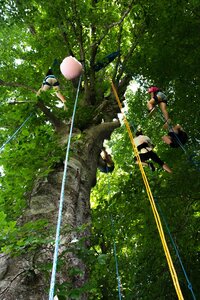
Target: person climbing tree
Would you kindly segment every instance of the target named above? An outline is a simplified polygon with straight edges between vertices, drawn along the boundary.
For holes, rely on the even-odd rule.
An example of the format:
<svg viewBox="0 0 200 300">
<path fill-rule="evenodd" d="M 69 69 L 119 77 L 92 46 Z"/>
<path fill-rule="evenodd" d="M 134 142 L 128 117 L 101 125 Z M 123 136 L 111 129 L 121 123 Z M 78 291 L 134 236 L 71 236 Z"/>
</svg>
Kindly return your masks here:
<svg viewBox="0 0 200 300">
<path fill-rule="evenodd" d="M 155 171 L 155 168 L 152 162 L 148 162 L 146 161 L 150 159 L 152 160 L 158 164 L 166 171 L 169 173 L 172 173 L 172 171 L 168 166 L 168 165 L 163 162 L 153 150 L 154 146 L 151 140 L 148 136 L 143 135 L 142 130 L 138 130 L 136 133 L 136 137 L 134 139 L 136 145 L 138 150 L 141 161 L 144 166 L 149 166 L 149 168 L 153 171 Z"/>
<path fill-rule="evenodd" d="M 98 167 L 101 172 L 105 173 L 109 173 L 113 172 L 114 168 L 114 163 L 110 154 L 108 154 L 105 148 L 106 147 L 103 147 L 101 152 L 100 155 L 99 161 L 98 163 Z"/>
<path fill-rule="evenodd" d="M 50 67 L 43 81 L 41 88 L 38 90 L 37 95 L 37 96 L 41 96 L 40 95 L 42 91 L 46 91 L 53 87 L 54 91 L 55 89 L 56 95 L 64 104 L 64 108 L 65 110 L 67 109 L 65 105 L 66 101 L 65 97 L 61 94 L 60 90 L 59 83 L 56 77 L 54 76 L 51 68 Z"/>
<path fill-rule="evenodd" d="M 148 89 L 148 93 L 152 94 L 151 95 L 151 99 L 148 101 L 147 105 L 150 115 L 155 109 L 158 104 L 163 114 L 165 120 L 165 124 L 164 125 L 166 129 L 166 124 L 169 124 L 171 120 L 170 121 L 169 116 L 167 110 L 167 96 L 157 87 L 153 86 Z"/>
<path fill-rule="evenodd" d="M 169 125 L 169 130 L 168 135 L 163 136 L 162 138 L 165 143 L 169 145 L 173 148 L 177 148 L 186 143 L 188 139 L 188 135 L 187 134 L 179 124 L 176 125 L 170 128 L 170 126 Z"/>
<path fill-rule="evenodd" d="M 120 55 L 120 51 L 118 51 L 120 50 L 116 51 L 108 55 L 102 59 L 103 60 L 98 62 L 94 65 L 94 69 L 96 73 L 97 72 L 103 68 L 104 68 L 113 61 L 116 57 Z"/>
</svg>

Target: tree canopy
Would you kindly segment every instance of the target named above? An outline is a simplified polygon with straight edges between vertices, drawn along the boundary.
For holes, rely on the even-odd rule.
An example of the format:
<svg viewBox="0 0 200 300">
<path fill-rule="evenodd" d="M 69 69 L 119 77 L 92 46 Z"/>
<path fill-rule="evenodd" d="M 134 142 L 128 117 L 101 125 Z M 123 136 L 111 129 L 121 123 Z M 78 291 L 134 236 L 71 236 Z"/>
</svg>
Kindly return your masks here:
<svg viewBox="0 0 200 300">
<path fill-rule="evenodd" d="M 31 117 L 15 137 L 0 152 L 0 164 L 2 168 L 0 180 L 0 241 L 1 253 L 15 257 L 34 251 L 53 242 L 55 226 L 48 226 L 48 216 L 44 217 L 43 201 L 46 201 L 45 192 L 38 205 L 41 215 L 29 218 L 31 207 L 30 202 L 40 181 L 48 181 L 49 176 L 59 168 L 65 156 L 66 144 L 61 143 L 62 138 L 67 136 L 65 129 L 72 114 L 78 83 L 78 79 L 68 81 L 62 76 L 59 66 L 65 56 L 73 55 L 83 64 L 83 72 L 72 140 L 71 157 L 88 147 L 88 137 L 104 121 L 110 125 L 119 112 L 111 87 L 111 79 L 115 84 L 121 100 L 126 99 L 129 108 L 127 115 L 133 134 L 139 125 L 156 145 L 155 151 L 172 168 L 173 173 L 169 174 L 158 168 L 154 173 L 144 168 L 161 215 L 164 215 L 179 251 L 190 281 L 197 298 L 199 287 L 199 244 L 198 240 L 199 216 L 199 173 L 200 169 L 199 150 L 199 110 L 198 99 L 200 92 L 200 56 L 198 48 L 200 41 L 200 2 L 193 0 L 114 1 L 94 0 L 60 0 L 47 2 L 42 0 L 18 1 L 6 0 L 1 3 L 0 36 L 1 45 L 0 52 L 0 102 L 0 140 L 1 146 L 30 115 Z M 115 164 L 115 171 L 110 175 L 97 172 L 97 182 L 91 193 L 91 217 L 89 246 L 85 247 L 87 238 L 82 238 L 70 248 L 84 261 L 88 270 L 88 279 L 81 288 L 72 288 L 67 281 L 56 285 L 56 293 L 59 299 L 81 299 L 81 293 L 87 293 L 87 299 L 116 299 L 118 295 L 113 245 L 116 245 L 122 296 L 126 299 L 175 299 L 176 295 L 150 206 L 138 167 L 134 161 L 134 155 L 125 126 L 121 126 L 115 130 L 107 144 L 111 151 Z M 156 85 L 163 89 L 169 98 L 168 110 L 174 124 L 180 123 L 190 137 L 184 149 L 172 149 L 163 143 L 161 138 L 165 133 L 159 108 L 152 118 L 148 117 L 146 103 L 150 96 L 146 92 L 149 85 Z M 49 67 L 51 67 L 59 80 L 61 89 L 67 100 L 68 112 L 64 111 L 56 96 L 51 91 L 43 93 L 38 100 L 36 94 Z M 171 253 L 185 300 L 193 298 L 173 247 L 169 245 Z M 107 56 L 119 51 L 115 58 L 101 69 L 97 69 Z M 43 273 L 45 278 L 49 278 L 51 270 L 51 263 L 38 267 Z M 78 232 L 84 231 L 88 224 L 82 224 L 74 230 Z M 74 276 L 81 271 L 74 268 L 69 270 L 70 276 Z M 67 236 L 69 229 L 65 223 L 63 231 Z M 96 171 L 97 164 L 91 163 L 90 169 Z M 134 82 L 139 84 L 137 91 L 133 91 Z M 64 263 L 61 256 L 58 272 Z M 99 136 L 101 145 L 104 137 Z M 101 149 L 96 149 L 97 156 Z M 170 245 L 170 237 L 166 240 Z"/>
</svg>

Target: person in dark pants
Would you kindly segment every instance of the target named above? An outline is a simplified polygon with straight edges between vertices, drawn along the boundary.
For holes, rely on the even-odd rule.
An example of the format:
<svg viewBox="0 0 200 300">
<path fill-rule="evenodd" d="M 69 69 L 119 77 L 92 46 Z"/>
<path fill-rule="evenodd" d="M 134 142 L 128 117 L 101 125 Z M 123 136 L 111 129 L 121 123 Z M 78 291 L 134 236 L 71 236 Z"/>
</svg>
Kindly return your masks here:
<svg viewBox="0 0 200 300">
<path fill-rule="evenodd" d="M 98 167 L 101 172 L 105 173 L 109 173 L 113 172 L 114 168 L 114 163 L 110 154 L 109 155 L 103 146 L 101 153 L 100 154 L 99 162 L 98 163 Z"/>
<path fill-rule="evenodd" d="M 152 162 L 146 162 L 150 159 L 152 160 L 162 167 L 166 172 L 171 173 L 172 173 L 172 171 L 167 164 L 163 162 L 153 150 L 154 146 L 152 142 L 148 136 L 143 135 L 142 131 L 140 130 L 136 132 L 136 136 L 134 139 L 134 141 L 137 147 L 141 161 L 144 166 L 149 166 L 152 171 L 155 171 L 155 168 Z"/>
<path fill-rule="evenodd" d="M 188 138 L 188 136 L 187 134 L 179 124 L 178 124 L 170 128 L 169 126 L 169 128 L 168 135 L 166 135 L 162 137 L 163 141 L 171 147 L 173 148 L 177 148 L 183 145 L 187 142 Z"/>
</svg>

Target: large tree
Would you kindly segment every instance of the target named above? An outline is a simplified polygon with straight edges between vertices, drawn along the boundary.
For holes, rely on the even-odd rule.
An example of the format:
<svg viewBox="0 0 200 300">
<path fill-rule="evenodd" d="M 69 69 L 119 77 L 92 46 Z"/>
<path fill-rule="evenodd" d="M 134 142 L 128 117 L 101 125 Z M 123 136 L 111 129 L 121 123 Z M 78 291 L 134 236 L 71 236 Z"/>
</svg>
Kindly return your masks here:
<svg viewBox="0 0 200 300">
<path fill-rule="evenodd" d="M 129 83 L 133 77 L 139 80 L 142 86 L 151 82 L 158 83 L 176 95 L 174 110 L 180 105 L 178 121 L 183 121 L 186 115 L 184 108 L 193 113 L 195 127 L 189 126 L 190 116 L 185 122 L 190 132 L 197 133 L 198 112 L 196 108 L 196 96 L 200 88 L 197 83 L 199 78 L 199 69 L 195 63 L 199 56 L 197 51 L 193 54 L 186 51 L 185 47 L 192 48 L 198 41 L 198 35 L 192 30 L 199 26 L 198 4 L 193 1 L 189 4 L 184 1 L 174 1 L 170 4 L 166 1 L 81 1 L 77 0 L 67 1 L 62 0 L 51 2 L 29 0 L 31 1 L 3 1 L 1 8 L 1 75 L 0 79 L 1 91 L 1 141 L 4 142 L 31 113 L 31 117 L 17 136 L 4 149 L 1 154 L 1 162 L 4 174 L 1 178 L 0 219 L 2 226 L 1 244 L 2 248 L 1 296 L 6 300 L 17 299 L 47 299 L 54 247 L 54 240 L 66 148 L 69 134 L 69 123 L 78 86 L 78 80 L 66 81 L 59 71 L 59 64 L 65 56 L 73 55 L 83 63 L 83 72 L 70 152 L 67 184 L 65 188 L 65 194 L 56 286 L 56 293 L 60 299 L 106 299 L 117 298 L 113 281 L 107 286 L 112 277 L 99 279 L 94 273 L 103 270 L 94 266 L 95 255 L 91 249 L 101 249 L 99 259 L 105 259 L 103 255 L 110 252 L 110 234 L 106 235 L 106 228 L 99 233 L 98 220 L 104 216 L 102 210 L 107 209 L 107 202 L 103 202 L 94 213 L 93 224 L 95 231 L 94 239 L 90 242 L 91 223 L 90 192 L 96 181 L 96 171 L 100 151 L 104 140 L 109 138 L 114 129 L 120 124 L 112 121 L 119 111 L 110 87 L 112 78 L 122 99 Z M 131 221 L 124 225 L 126 233 L 119 229 L 119 241 L 135 226 L 139 245 L 133 252 L 139 263 L 136 271 L 129 273 L 128 286 L 135 285 L 131 293 L 124 292 L 128 299 L 159 299 L 152 287 L 152 281 L 159 276 L 159 272 L 155 274 L 155 278 L 149 278 L 148 285 L 151 289 L 150 295 L 141 293 L 142 269 L 147 270 L 142 263 L 149 247 L 149 232 L 142 233 L 143 222 L 143 218 L 138 218 L 136 222 Z M 125 151 L 123 144 L 116 139 L 113 147 L 117 162 L 128 174 L 119 192 L 116 182 L 116 193 L 123 193 L 128 185 L 134 196 L 143 191 L 142 182 L 138 182 L 132 192 L 132 180 L 129 173 L 135 169 L 130 160 L 130 147 Z M 62 91 L 67 99 L 68 113 L 59 107 L 56 97 L 49 93 L 44 93 L 38 100 L 36 93 L 50 65 L 59 79 Z M 138 123 L 145 125 L 145 101 L 140 101 L 146 95 L 141 92 L 134 99 L 129 96 L 130 116 Z M 113 62 L 100 70 L 101 63 L 106 56 L 117 51 L 121 52 Z M 160 173 L 157 185 L 161 185 L 163 196 L 170 193 L 166 186 L 169 178 Z M 186 97 L 194 99 L 193 105 L 185 104 L 182 98 L 183 85 L 187 87 L 193 85 L 193 93 L 188 89 Z M 159 129 L 160 120 L 156 121 L 153 127 L 150 119 L 148 126 L 149 133 Z M 194 168 L 177 164 L 177 168 L 189 168 L 191 178 L 194 178 Z M 177 171 L 173 185 L 184 179 Z M 162 299 L 169 299 L 174 293 L 167 290 Z M 135 241 L 131 239 L 129 246 L 121 245 L 122 249 L 130 249 Z M 146 247 L 139 238 L 141 233 L 146 237 Z M 191 28 L 192 32 L 188 31 L 188 36 L 184 37 L 185 28 Z M 196 210 L 190 197 L 187 204 Z M 189 248 L 192 254 L 194 245 L 190 244 Z M 118 202 L 114 207 L 118 215 Z M 147 224 L 153 222 L 145 216 Z M 193 182 L 193 187 L 196 192 L 198 187 Z M 185 196 L 183 186 L 180 194 Z M 125 199 L 129 204 L 129 195 Z M 95 284 L 102 288 L 100 292 Z M 161 258 L 160 266 L 164 266 Z M 134 210 L 139 210 L 136 204 Z M 168 29 L 172 27 L 172 34 Z M 127 215 L 124 209 L 123 216 Z"/>
</svg>

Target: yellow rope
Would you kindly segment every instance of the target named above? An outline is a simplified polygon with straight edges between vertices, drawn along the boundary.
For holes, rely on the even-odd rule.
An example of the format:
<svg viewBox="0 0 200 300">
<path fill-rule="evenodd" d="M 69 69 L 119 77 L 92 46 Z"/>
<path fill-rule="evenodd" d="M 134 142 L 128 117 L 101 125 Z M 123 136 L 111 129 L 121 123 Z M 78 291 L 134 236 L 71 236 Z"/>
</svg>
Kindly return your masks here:
<svg viewBox="0 0 200 300">
<path fill-rule="evenodd" d="M 179 300 L 184 300 L 180 287 L 177 275 L 174 267 L 168 247 L 166 241 L 164 233 L 159 215 L 157 210 L 151 190 L 142 164 L 140 158 L 138 150 L 136 145 L 128 122 L 125 115 L 122 111 L 122 106 L 115 87 L 112 81 L 112 88 L 117 101 L 120 109 L 123 115 L 123 119 L 127 129 L 133 148 L 141 172 L 146 189 L 147 193 L 153 212 L 156 223 L 159 233 L 164 250 L 168 264 L 171 275 L 175 288 L 177 295 Z"/>
</svg>

